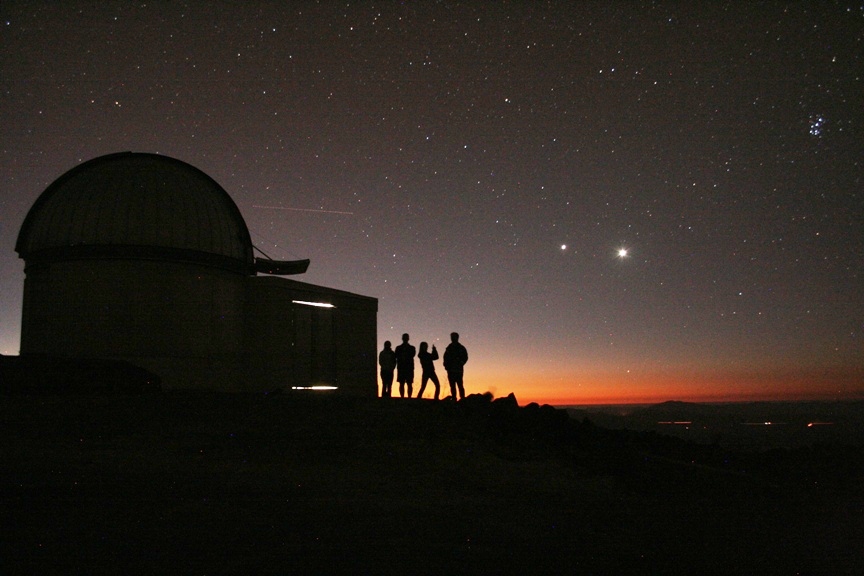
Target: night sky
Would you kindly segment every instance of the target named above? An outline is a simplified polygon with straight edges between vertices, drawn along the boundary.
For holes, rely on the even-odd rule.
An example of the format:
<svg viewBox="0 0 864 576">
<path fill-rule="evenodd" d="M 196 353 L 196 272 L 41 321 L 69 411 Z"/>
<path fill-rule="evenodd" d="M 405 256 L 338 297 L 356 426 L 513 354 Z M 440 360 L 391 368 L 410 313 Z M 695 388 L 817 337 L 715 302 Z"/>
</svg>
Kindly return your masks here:
<svg viewBox="0 0 864 576">
<path fill-rule="evenodd" d="M 218 181 L 238 204 L 258 248 L 275 259 L 311 258 L 309 273 L 297 279 L 379 298 L 378 340 L 398 342 L 403 331 L 442 349 L 457 330 L 471 357 L 465 372 L 466 392 L 514 393 L 520 402 L 572 403 L 864 397 L 864 6 L 860 3 L 578 2 L 20 2 L 3 0 L 0 17 L 0 353 L 18 354 L 24 264 L 13 248 L 27 210 L 49 183 L 82 161 L 117 151 L 157 152 L 188 162 Z"/>
</svg>

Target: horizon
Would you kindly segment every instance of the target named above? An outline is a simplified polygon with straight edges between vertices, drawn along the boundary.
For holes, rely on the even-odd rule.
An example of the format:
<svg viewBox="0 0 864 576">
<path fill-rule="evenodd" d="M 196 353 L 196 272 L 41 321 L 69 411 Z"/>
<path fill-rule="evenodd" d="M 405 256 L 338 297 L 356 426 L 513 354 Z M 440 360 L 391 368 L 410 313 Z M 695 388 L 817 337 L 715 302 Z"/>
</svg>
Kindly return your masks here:
<svg viewBox="0 0 864 576">
<path fill-rule="evenodd" d="M 470 363 L 465 368 L 466 392 L 491 393 L 497 398 L 513 392 L 520 404 L 534 402 L 553 405 L 592 405 L 653 404 L 671 401 L 702 403 L 842 401 L 864 400 L 864 370 L 815 369 L 795 371 L 784 369 L 770 371 L 726 373 L 715 371 L 699 373 L 689 369 L 683 375 L 630 373 L 625 378 L 611 374 L 587 374 L 571 376 L 571 384 L 557 381 L 553 387 L 528 374 L 519 374 L 508 377 L 501 374 L 488 375 L 472 373 Z M 439 373 L 444 391 L 448 390 L 445 371 Z M 550 388 L 555 391 L 566 390 L 570 392 L 549 393 Z"/>
<path fill-rule="evenodd" d="M 864 403 L 864 397 L 851 399 L 832 399 L 816 398 L 812 399 L 782 400 L 771 399 L 763 400 L 736 400 L 706 401 L 666 400 L 655 402 L 635 402 L 613 403 L 608 404 L 602 403 L 576 404 L 548 404 L 556 408 L 572 408 L 576 409 L 583 408 L 649 407 L 667 404 L 725 406 L 766 404 L 767 405 L 785 405 L 816 404 L 820 405 L 831 404 L 851 404 Z"/>
</svg>

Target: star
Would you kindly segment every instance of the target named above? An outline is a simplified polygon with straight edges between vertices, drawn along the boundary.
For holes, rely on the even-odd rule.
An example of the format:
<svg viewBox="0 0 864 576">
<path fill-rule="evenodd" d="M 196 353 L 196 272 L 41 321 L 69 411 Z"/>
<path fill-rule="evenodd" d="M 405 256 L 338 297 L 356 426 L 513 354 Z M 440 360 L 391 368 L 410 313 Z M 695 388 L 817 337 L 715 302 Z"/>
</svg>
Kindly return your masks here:
<svg viewBox="0 0 864 576">
<path fill-rule="evenodd" d="M 810 124 L 809 133 L 811 136 L 820 137 L 823 133 L 826 120 L 823 116 L 819 115 L 815 115 L 810 117 Z"/>
<path fill-rule="evenodd" d="M 621 259 L 622 259 L 628 256 L 628 249 L 624 248 L 620 248 L 617 252 L 617 256 Z"/>
</svg>

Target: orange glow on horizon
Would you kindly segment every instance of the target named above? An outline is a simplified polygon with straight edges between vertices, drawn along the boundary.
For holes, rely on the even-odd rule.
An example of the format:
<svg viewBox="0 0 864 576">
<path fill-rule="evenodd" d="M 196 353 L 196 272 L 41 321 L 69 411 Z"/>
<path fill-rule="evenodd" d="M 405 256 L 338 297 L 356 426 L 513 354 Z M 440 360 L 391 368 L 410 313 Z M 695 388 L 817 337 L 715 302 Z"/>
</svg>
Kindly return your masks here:
<svg viewBox="0 0 864 576">
<path fill-rule="evenodd" d="M 466 393 L 492 393 L 494 397 L 505 397 L 512 392 L 521 406 L 534 402 L 553 405 L 650 404 L 668 401 L 705 402 L 794 401 L 823 400 L 864 400 L 864 373 L 860 370 L 826 369 L 812 370 L 746 371 L 656 374 L 637 377 L 603 374 L 590 374 L 569 377 L 571 384 L 561 377 L 530 377 L 525 374 L 466 374 Z M 442 383 L 445 391 L 450 391 L 444 378 Z"/>
</svg>

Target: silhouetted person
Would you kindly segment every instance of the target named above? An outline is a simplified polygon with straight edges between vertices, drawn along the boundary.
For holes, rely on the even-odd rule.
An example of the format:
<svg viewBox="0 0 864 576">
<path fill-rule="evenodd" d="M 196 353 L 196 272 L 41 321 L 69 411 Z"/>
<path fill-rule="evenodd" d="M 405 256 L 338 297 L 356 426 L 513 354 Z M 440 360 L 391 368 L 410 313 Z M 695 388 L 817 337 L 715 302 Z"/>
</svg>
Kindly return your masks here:
<svg viewBox="0 0 864 576">
<path fill-rule="evenodd" d="M 378 361 L 381 368 L 380 376 L 381 374 L 382 384 L 381 397 L 391 397 L 391 390 L 394 377 L 394 373 L 397 363 L 396 353 L 392 350 L 390 341 L 385 341 L 383 350 L 379 353 Z"/>
<path fill-rule="evenodd" d="M 459 343 L 459 334 L 454 331 L 451 335 L 451 342 L 445 350 L 443 358 L 443 364 L 448 376 L 453 400 L 457 401 L 457 386 L 460 400 L 465 398 L 463 376 L 465 363 L 468 361 L 468 354 L 466 349 L 463 345 Z"/>
<path fill-rule="evenodd" d="M 402 344 L 396 347 L 395 352 L 397 360 L 397 379 L 399 383 L 400 397 L 405 397 L 405 389 L 407 385 L 407 396 L 411 398 L 413 390 L 414 366 L 414 358 L 416 354 L 416 348 L 408 343 L 409 338 L 409 334 L 406 333 L 402 335 Z"/>
<path fill-rule="evenodd" d="M 436 373 L 433 362 L 439 358 L 437 350 L 433 343 L 431 354 L 428 350 L 428 344 L 425 342 L 421 342 L 417 357 L 419 358 L 422 370 L 421 382 L 421 386 L 417 397 L 421 399 L 428 381 L 431 380 L 435 386 L 435 390 L 434 399 L 438 401 L 440 393 L 440 383 Z"/>
</svg>

